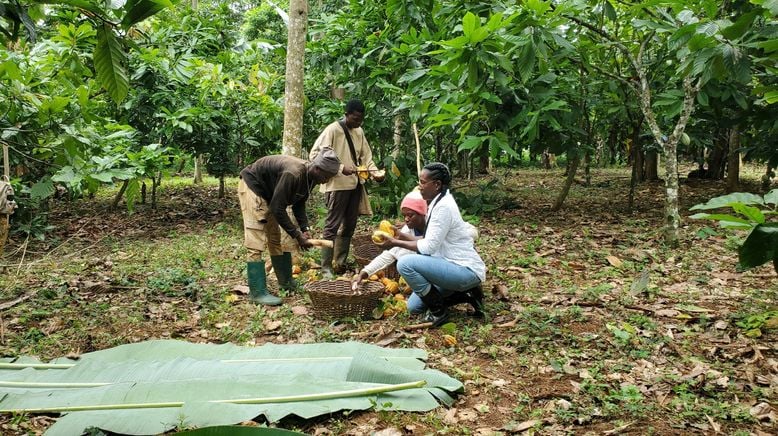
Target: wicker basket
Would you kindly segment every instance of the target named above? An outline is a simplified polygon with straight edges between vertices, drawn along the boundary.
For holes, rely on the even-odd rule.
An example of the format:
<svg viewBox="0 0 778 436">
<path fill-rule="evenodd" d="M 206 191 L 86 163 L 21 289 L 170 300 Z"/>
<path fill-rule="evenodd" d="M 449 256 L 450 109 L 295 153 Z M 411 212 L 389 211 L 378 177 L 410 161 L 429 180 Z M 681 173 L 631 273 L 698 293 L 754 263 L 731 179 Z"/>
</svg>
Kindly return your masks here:
<svg viewBox="0 0 778 436">
<path fill-rule="evenodd" d="M 351 242 L 352 247 L 352 251 L 356 250 L 357 247 L 367 244 L 372 244 L 371 234 L 362 234 L 358 235 L 353 235 Z"/>
<path fill-rule="evenodd" d="M 356 261 L 361 267 L 365 266 L 382 253 L 383 249 L 375 244 L 371 240 L 368 242 L 360 245 L 354 246 L 353 254 Z M 383 269 L 385 276 L 394 280 L 398 280 L 400 276 L 396 268 L 396 261 Z"/>
<path fill-rule="evenodd" d="M 323 280 L 308 283 L 304 287 L 309 293 L 315 314 L 322 318 L 338 318 L 351 317 L 367 319 L 371 319 L 373 310 L 378 306 L 380 299 L 384 293 L 384 286 L 380 283 L 368 281 L 362 282 L 357 292 L 352 291 L 351 282 L 343 280 L 335 280 L 329 281 Z"/>
</svg>

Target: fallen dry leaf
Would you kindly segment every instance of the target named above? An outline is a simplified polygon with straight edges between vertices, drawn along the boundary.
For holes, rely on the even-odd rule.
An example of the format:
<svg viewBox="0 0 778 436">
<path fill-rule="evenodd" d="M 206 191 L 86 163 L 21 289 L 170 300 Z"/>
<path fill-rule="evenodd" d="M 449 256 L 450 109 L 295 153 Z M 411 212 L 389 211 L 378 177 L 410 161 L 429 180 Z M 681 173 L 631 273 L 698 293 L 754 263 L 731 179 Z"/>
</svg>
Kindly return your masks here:
<svg viewBox="0 0 778 436">
<path fill-rule="evenodd" d="M 403 436 L 404 433 L 400 430 L 394 427 L 392 427 L 370 433 L 374 436 Z"/>
<path fill-rule="evenodd" d="M 277 320 L 267 320 L 264 324 L 265 329 L 268 331 L 273 331 L 278 329 L 282 324 L 282 322 Z"/>
<path fill-rule="evenodd" d="M 516 424 L 512 422 L 507 424 L 503 428 L 504 430 L 517 433 L 527 430 L 536 426 L 542 423 L 542 420 L 533 419 Z"/>
<path fill-rule="evenodd" d="M 500 283 L 495 283 L 492 288 L 492 293 L 495 298 L 502 301 L 509 301 L 509 291 L 508 287 L 504 284 Z"/>
<path fill-rule="evenodd" d="M 294 315 L 307 315 L 309 312 L 307 307 L 303 306 L 294 306 L 290 309 Z"/>
<path fill-rule="evenodd" d="M 453 425 L 458 423 L 458 420 L 456 416 L 457 414 L 457 409 L 455 408 L 450 408 L 445 414 L 443 418 L 443 422 L 449 424 Z"/>
<path fill-rule="evenodd" d="M 622 267 L 623 263 L 618 257 L 611 255 L 610 255 L 606 257 L 607 262 L 612 266 L 617 268 Z"/>
<path fill-rule="evenodd" d="M 248 286 L 244 285 L 235 285 L 232 289 L 232 291 L 238 293 L 246 295 L 249 294 L 250 290 Z"/>
</svg>

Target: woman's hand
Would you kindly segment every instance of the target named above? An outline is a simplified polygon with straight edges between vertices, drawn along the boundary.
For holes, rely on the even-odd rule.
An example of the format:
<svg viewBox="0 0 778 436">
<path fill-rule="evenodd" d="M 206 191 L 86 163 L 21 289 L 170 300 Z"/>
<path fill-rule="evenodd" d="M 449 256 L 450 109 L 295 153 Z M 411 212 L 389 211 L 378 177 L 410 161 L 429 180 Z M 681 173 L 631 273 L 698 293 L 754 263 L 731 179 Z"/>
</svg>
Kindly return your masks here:
<svg viewBox="0 0 778 436">
<path fill-rule="evenodd" d="M 396 246 L 396 242 L 395 244 L 396 239 L 392 237 L 385 237 L 385 238 L 380 241 L 381 242 L 376 242 L 374 241 L 375 244 L 384 250 L 386 250 L 392 248 Z"/>
<path fill-rule="evenodd" d="M 359 274 L 355 275 L 352 280 L 351 285 L 352 290 L 354 291 L 358 290 L 359 286 L 361 282 L 368 278 L 368 274 L 363 269 Z"/>
</svg>

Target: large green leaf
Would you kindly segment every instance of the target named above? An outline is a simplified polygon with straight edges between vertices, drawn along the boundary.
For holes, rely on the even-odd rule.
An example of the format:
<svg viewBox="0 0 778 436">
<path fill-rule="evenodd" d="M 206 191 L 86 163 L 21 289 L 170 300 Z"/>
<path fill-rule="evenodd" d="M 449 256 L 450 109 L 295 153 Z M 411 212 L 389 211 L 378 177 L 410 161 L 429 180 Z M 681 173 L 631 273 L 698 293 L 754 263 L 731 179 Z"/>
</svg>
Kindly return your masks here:
<svg viewBox="0 0 778 436">
<path fill-rule="evenodd" d="M 173 433 L 177 436 L 284 436 L 303 435 L 305 434 L 293 431 L 275 428 L 263 427 L 229 426 L 217 426 Z"/>
<path fill-rule="evenodd" d="M 764 195 L 764 202 L 767 204 L 773 204 L 774 206 L 778 206 L 778 189 L 774 189 Z"/>
<path fill-rule="evenodd" d="M 164 9 L 172 6 L 172 2 L 169 0 L 129 0 L 125 6 L 127 12 L 122 21 L 122 27 L 126 29 L 137 23 L 138 23 Z"/>
<path fill-rule="evenodd" d="M 129 82 L 126 70 L 126 57 L 110 25 L 105 24 L 97 28 L 97 42 L 94 53 L 94 62 L 98 80 L 114 101 L 118 104 L 126 97 L 129 87 Z"/>
<path fill-rule="evenodd" d="M 765 263 L 772 261 L 776 272 L 778 272 L 778 223 L 759 224 L 753 229 L 739 250 L 739 256 L 738 269 L 743 270 L 759 266 Z"/>
<path fill-rule="evenodd" d="M 754 204 L 763 205 L 764 203 L 763 198 L 755 194 L 738 192 L 722 196 L 716 197 L 703 204 L 698 204 L 690 208 L 690 210 L 704 210 L 728 207 L 736 203 L 740 203 L 746 205 L 750 205 Z"/>
<path fill-rule="evenodd" d="M 87 11 L 99 17 L 103 17 L 105 12 L 101 7 L 94 3 L 90 1 L 86 0 L 38 0 L 37 2 L 45 4 L 59 4 L 71 6 Z"/>
<path fill-rule="evenodd" d="M 424 368 L 425 352 L 412 349 L 388 349 L 361 343 L 290 345 L 267 345 L 260 347 L 241 347 L 229 344 L 215 345 L 160 340 L 127 345 L 83 355 L 78 361 L 59 359 L 54 364 L 67 365 L 68 369 L 10 369 L 0 364 L 0 382 L 7 393 L 0 401 L 0 410 L 56 411 L 67 412 L 47 433 L 54 435 L 79 434 L 86 428 L 93 427 L 125 434 L 153 434 L 165 432 L 178 425 L 197 427 L 234 424 L 262 415 L 271 423 L 292 414 L 306 419 L 343 410 L 364 410 L 378 405 L 387 410 L 426 411 L 453 402 L 452 394 L 463 389 L 460 382 L 440 372 Z M 392 389 L 396 386 L 410 386 L 406 389 L 388 392 L 364 393 L 365 389 Z M 236 404 L 249 398 L 258 404 Z M 312 395 L 307 399 L 298 397 L 303 394 Z"/>
</svg>

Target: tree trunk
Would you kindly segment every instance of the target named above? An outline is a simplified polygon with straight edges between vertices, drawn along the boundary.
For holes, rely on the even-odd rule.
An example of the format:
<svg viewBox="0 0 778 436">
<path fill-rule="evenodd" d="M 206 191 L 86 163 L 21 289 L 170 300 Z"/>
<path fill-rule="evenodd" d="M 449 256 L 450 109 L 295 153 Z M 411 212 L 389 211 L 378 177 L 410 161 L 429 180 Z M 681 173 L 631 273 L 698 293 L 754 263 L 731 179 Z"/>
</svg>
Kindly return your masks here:
<svg viewBox="0 0 778 436">
<path fill-rule="evenodd" d="M 772 183 L 772 178 L 775 177 L 775 172 L 773 171 L 773 167 L 769 164 L 767 164 L 765 173 L 761 179 L 762 184 L 761 185 L 762 189 L 765 193 L 769 191 Z"/>
<path fill-rule="evenodd" d="M 201 153 L 196 154 L 194 164 L 195 164 L 194 173 L 194 177 L 193 184 L 199 184 L 203 183 L 203 177 L 202 170 L 205 164 L 204 157 Z"/>
<path fill-rule="evenodd" d="M 122 185 L 120 189 L 114 198 L 114 199 L 111 205 L 111 210 L 115 210 L 118 206 L 118 204 L 120 201 L 129 184 L 129 180 L 125 180 Z"/>
<path fill-rule="evenodd" d="M 715 134 L 714 145 L 708 157 L 708 169 L 706 173 L 706 178 L 717 180 L 721 180 L 724 178 L 726 170 L 728 149 L 727 138 L 721 134 Z"/>
<path fill-rule="evenodd" d="M 331 97 L 341 101 L 345 100 L 345 88 L 340 87 L 332 86 L 330 90 Z"/>
<path fill-rule="evenodd" d="M 658 153 L 655 151 L 650 151 L 645 153 L 643 158 L 644 168 L 643 173 L 644 177 L 643 180 L 654 181 L 659 180 L 658 173 Z"/>
<path fill-rule="evenodd" d="M 282 149 L 282 154 L 300 157 L 302 148 L 303 116 L 304 102 L 303 86 L 304 64 L 305 42 L 307 31 L 308 5 L 306 0 L 291 0 L 289 7 L 288 40 L 287 45 L 285 96 L 283 144 Z"/>
<path fill-rule="evenodd" d="M 554 211 L 558 211 L 562 208 L 563 203 L 567 196 L 576 174 L 578 167 L 580 163 L 580 155 L 576 153 L 576 154 L 572 161 L 568 159 L 569 165 L 568 165 L 566 181 L 553 206 L 551 210 Z"/>
<path fill-rule="evenodd" d="M 479 163 L 478 174 L 489 174 L 491 169 L 489 151 L 488 146 L 484 146 L 479 156 Z"/>
<path fill-rule="evenodd" d="M 157 190 L 159 181 L 157 179 L 155 175 L 152 175 L 151 203 L 151 207 L 152 209 L 156 209 L 157 203 Z"/>
<path fill-rule="evenodd" d="M 678 246 L 680 222 L 678 191 L 679 190 L 677 164 L 677 145 L 694 107 L 694 100 L 701 85 L 701 80 L 694 84 L 691 77 L 685 77 L 683 81 L 684 91 L 684 98 L 680 116 L 669 138 L 665 138 L 656 120 L 651 104 L 651 95 L 646 71 L 640 63 L 636 63 L 641 83 L 641 108 L 656 141 L 663 148 L 665 159 L 665 189 L 666 193 L 665 202 L 665 241 L 669 246 L 674 247 Z"/>
<path fill-rule="evenodd" d="M 585 182 L 585 186 L 588 186 L 587 187 L 591 185 L 591 171 L 590 173 L 591 165 L 591 153 L 587 152 L 584 157 L 584 166 Z"/>
<path fill-rule="evenodd" d="M 727 191 L 731 193 L 739 191 L 739 175 L 741 159 L 740 146 L 740 135 L 736 125 L 729 132 L 729 146 L 727 180 Z"/>
<path fill-rule="evenodd" d="M 219 179 L 219 187 L 218 198 L 222 199 L 225 198 L 226 188 L 225 179 L 222 175 Z"/>
<path fill-rule="evenodd" d="M 141 204 L 146 204 L 147 191 L 147 187 L 145 181 L 145 180 L 141 182 Z"/>
<path fill-rule="evenodd" d="M 639 146 L 639 142 L 633 142 L 629 152 L 631 153 L 630 160 L 632 161 L 631 170 L 630 188 L 628 196 L 628 211 L 631 215 L 634 209 L 634 196 L 636 185 L 642 180 L 642 176 L 640 174 L 642 171 L 642 158 L 639 158 L 641 151 Z"/>
<path fill-rule="evenodd" d="M 392 157 L 396 159 L 400 152 L 402 146 L 402 142 L 403 134 L 402 136 L 403 128 L 404 124 L 401 115 L 398 114 L 394 116 L 393 123 L 393 148 L 391 154 Z"/>
<path fill-rule="evenodd" d="M 549 170 L 556 167 L 556 159 L 554 154 L 548 152 L 548 150 L 544 150 L 541 156 L 541 165 L 543 169 Z"/>
</svg>

